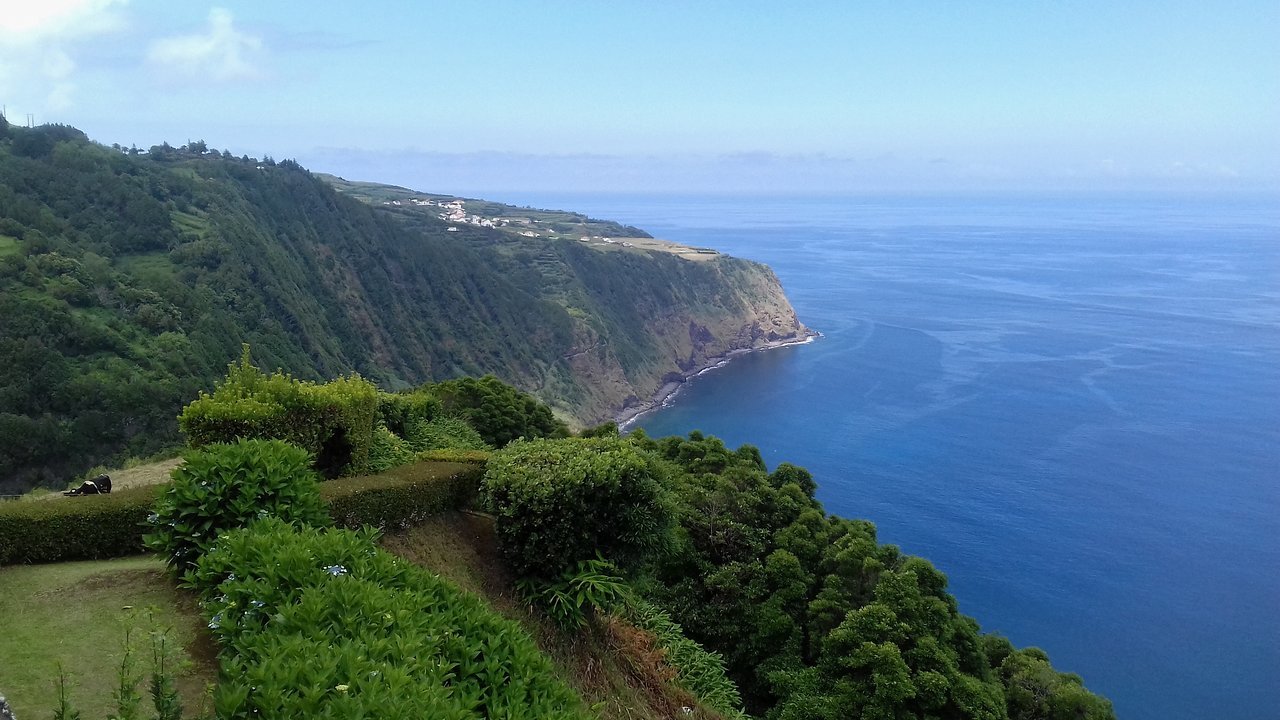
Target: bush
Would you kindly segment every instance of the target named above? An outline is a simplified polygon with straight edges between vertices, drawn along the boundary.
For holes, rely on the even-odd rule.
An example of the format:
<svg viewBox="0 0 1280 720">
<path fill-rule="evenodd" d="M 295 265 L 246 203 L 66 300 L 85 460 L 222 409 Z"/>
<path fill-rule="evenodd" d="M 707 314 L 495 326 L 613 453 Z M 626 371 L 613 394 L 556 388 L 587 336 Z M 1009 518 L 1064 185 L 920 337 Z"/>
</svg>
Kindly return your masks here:
<svg viewBox="0 0 1280 720">
<path fill-rule="evenodd" d="M 556 419 L 547 405 L 490 375 L 479 378 L 466 377 L 435 384 L 429 390 L 441 400 L 444 411 L 462 418 L 479 433 L 483 440 L 492 447 L 501 448 L 517 438 L 533 439 L 551 437 L 567 437 L 568 429 L 564 423 Z"/>
<path fill-rule="evenodd" d="M 204 393 L 185 407 L 179 417 L 179 427 L 193 448 L 245 438 L 272 438 L 284 440 L 313 454 L 317 470 L 329 478 L 366 471 L 380 398 L 376 386 L 356 375 L 339 378 L 322 385 L 298 380 L 280 371 L 268 376 L 250 363 L 247 345 L 240 362 L 229 366 L 228 376 L 211 393 Z"/>
<path fill-rule="evenodd" d="M 485 506 L 494 514 L 500 552 L 516 574 L 552 580 L 579 562 L 600 556 L 624 567 L 632 566 L 664 544 L 672 516 L 656 460 L 627 441 L 615 438 L 583 439 L 520 441 L 492 454 L 487 465 L 483 489 Z"/>
<path fill-rule="evenodd" d="M 118 490 L 110 494 L 0 504 L 0 565 L 39 563 L 74 560 L 100 559 L 140 553 L 144 550 L 142 539 L 143 529 L 162 487 L 142 487 Z"/>
<path fill-rule="evenodd" d="M 421 423 L 427 422 L 438 416 L 441 411 L 441 402 L 426 389 L 417 389 L 411 392 L 391 393 L 380 392 L 378 396 L 378 420 L 396 435 L 402 438 L 410 438 L 409 428 Z"/>
<path fill-rule="evenodd" d="M 326 525 L 330 522 L 319 493 L 316 477 L 311 468 L 311 457 L 306 451 L 279 440 L 243 440 L 233 444 L 218 444 L 188 454 L 183 464 L 172 472 L 173 480 L 157 504 L 155 513 L 150 519 L 154 531 L 144 536 L 147 547 L 165 557 L 168 564 L 181 573 L 191 568 L 199 557 L 211 547 L 219 534 L 244 526 L 254 519 L 269 516 L 280 518 L 288 522 L 309 525 Z"/>
<path fill-rule="evenodd" d="M 414 450 L 421 452 L 435 449 L 488 450 L 492 449 L 475 429 L 464 420 L 456 417 L 443 416 L 429 421 L 419 422 L 411 426 L 405 438 Z"/>
<path fill-rule="evenodd" d="M 220 681 L 213 700 L 218 718 L 378 717 L 399 718 L 588 718 L 580 699 L 557 678 L 554 668 L 516 624 L 497 615 L 476 597 L 464 593 L 434 575 L 403 562 L 376 547 L 374 531 L 297 529 L 270 518 L 221 538 L 192 574 L 211 628 L 222 649 Z"/>
<path fill-rule="evenodd" d="M 385 425 L 379 425 L 374 431 L 368 460 L 366 464 L 368 473 L 380 473 L 390 469 L 414 461 L 414 450 L 402 439 L 393 433 Z"/>
<path fill-rule="evenodd" d="M 381 474 L 336 480 L 320 485 L 320 492 L 328 505 L 330 514 L 337 526 L 355 529 L 364 526 L 370 526 L 384 530 L 409 527 L 445 510 L 464 507 L 470 504 L 476 495 L 483 475 L 483 468 L 471 463 L 451 463 L 425 462 L 401 466 Z"/>
</svg>

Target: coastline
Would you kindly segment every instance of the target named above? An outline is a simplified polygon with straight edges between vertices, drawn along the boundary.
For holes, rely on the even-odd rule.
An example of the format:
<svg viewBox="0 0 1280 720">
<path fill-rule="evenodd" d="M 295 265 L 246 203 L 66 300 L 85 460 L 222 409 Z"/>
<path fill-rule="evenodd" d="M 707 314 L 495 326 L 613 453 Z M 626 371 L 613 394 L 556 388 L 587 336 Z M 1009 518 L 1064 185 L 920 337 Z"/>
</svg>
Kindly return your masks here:
<svg viewBox="0 0 1280 720">
<path fill-rule="evenodd" d="M 625 408 L 617 412 L 614 419 L 618 426 L 620 432 L 626 432 L 643 416 L 670 405 L 689 381 L 701 375 L 726 366 L 733 359 L 744 354 L 809 344 L 823 336 L 820 332 L 805 327 L 800 337 L 776 341 L 770 341 L 755 347 L 734 349 L 723 355 L 712 358 L 705 365 L 685 374 L 681 380 L 667 383 L 657 390 L 649 401 L 633 407 Z"/>
</svg>

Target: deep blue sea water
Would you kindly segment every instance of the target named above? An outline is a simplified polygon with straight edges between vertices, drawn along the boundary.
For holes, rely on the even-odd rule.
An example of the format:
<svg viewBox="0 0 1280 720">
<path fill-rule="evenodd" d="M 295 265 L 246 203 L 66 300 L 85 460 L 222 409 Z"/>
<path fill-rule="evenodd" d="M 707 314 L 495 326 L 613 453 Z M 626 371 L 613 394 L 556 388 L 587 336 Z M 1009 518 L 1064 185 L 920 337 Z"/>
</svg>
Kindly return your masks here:
<svg viewBox="0 0 1280 720">
<path fill-rule="evenodd" d="M 650 435 L 684 434 L 694 429 L 759 447 L 771 467 L 784 459 L 810 468 L 828 511 L 875 521 L 882 540 L 928 558 L 947 574 L 963 611 L 1019 644 L 1046 648 L 1057 667 L 1082 674 L 1088 687 L 1111 698 L 1123 720 L 1274 720 L 1280 717 L 1280 198 L 1171 195 L 845 198 L 840 199 L 577 196 L 506 198 L 519 203 L 572 209 L 641 226 L 662 237 L 758 260 L 773 266 L 803 321 L 825 335 L 814 344 L 744 356 L 687 384 L 671 405 L 639 422 Z"/>
</svg>

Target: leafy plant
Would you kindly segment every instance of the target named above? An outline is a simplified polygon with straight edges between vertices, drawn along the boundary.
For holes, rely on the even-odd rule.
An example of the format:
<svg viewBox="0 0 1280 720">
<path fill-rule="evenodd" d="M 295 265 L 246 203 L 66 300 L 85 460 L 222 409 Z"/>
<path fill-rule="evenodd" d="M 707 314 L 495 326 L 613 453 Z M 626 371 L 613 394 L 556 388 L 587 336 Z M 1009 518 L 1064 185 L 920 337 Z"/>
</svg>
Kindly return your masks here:
<svg viewBox="0 0 1280 720">
<path fill-rule="evenodd" d="M 463 419 L 450 416 L 442 416 L 426 421 L 421 420 L 410 425 L 405 438 L 414 449 L 419 452 L 440 449 L 469 450 L 487 451 L 493 449 L 476 430 Z"/>
<path fill-rule="evenodd" d="M 575 568 L 567 571 L 557 580 L 551 582 L 530 578 L 524 578 L 517 581 L 517 588 L 526 600 L 548 616 L 561 627 L 568 630 L 576 630 L 585 626 L 590 615 L 611 609 L 630 593 L 624 580 L 616 575 L 617 569 L 611 562 L 598 558 L 593 560 L 579 562 Z"/>
<path fill-rule="evenodd" d="M 578 562 L 600 556 L 626 568 L 663 547 L 671 520 L 669 502 L 660 480 L 661 472 L 652 458 L 627 441 L 616 438 L 578 439 L 519 441 L 493 454 L 488 461 L 483 490 L 485 506 L 494 513 L 499 546 L 505 560 L 518 575 L 550 580 L 558 577 Z"/>
<path fill-rule="evenodd" d="M 648 601 L 633 597 L 619 607 L 620 614 L 636 626 L 654 635 L 657 646 L 664 651 L 665 660 L 675 671 L 675 680 L 683 688 L 691 693 L 703 703 L 728 717 L 747 718 L 742 711 L 742 699 L 737 687 L 727 674 L 723 657 L 687 637 L 680 626 L 671 619 L 670 615 Z"/>
<path fill-rule="evenodd" d="M 152 648 L 152 668 L 149 685 L 149 692 L 156 715 L 156 720 L 181 720 L 183 711 L 174 680 L 171 664 L 173 662 L 172 653 L 168 645 L 168 636 L 166 632 L 151 632 Z"/>
<path fill-rule="evenodd" d="M 68 690 L 69 680 L 64 668 L 59 664 L 57 670 L 57 677 L 54 683 L 57 696 L 57 704 L 53 712 L 53 720 L 80 720 L 81 714 L 71 702 Z"/>
<path fill-rule="evenodd" d="M 480 600 L 376 548 L 374 530 L 297 529 L 274 518 L 223 536 L 211 552 L 202 557 L 192 577 L 213 632 L 223 648 L 221 677 L 214 699 L 218 718 L 376 717 L 509 718 L 513 720 L 552 718 L 583 720 L 588 717 L 580 699 L 556 678 L 549 661 L 516 625 L 498 616 Z"/>
<path fill-rule="evenodd" d="M 368 473 L 380 473 L 390 469 L 414 461 L 414 450 L 402 439 L 394 434 L 383 424 L 374 429 L 373 438 L 366 467 Z"/>
<path fill-rule="evenodd" d="M 137 662 L 134 655 L 133 628 L 129 626 L 125 632 L 120 664 L 117 674 L 118 685 L 113 692 L 118 711 L 108 720 L 139 720 L 142 697 L 137 688 L 143 676 L 137 669 Z"/>
<path fill-rule="evenodd" d="M 161 497 L 150 520 L 152 529 L 144 538 L 147 547 L 165 557 L 168 564 L 181 574 L 193 567 L 201 554 L 210 548 L 220 534 L 246 525 L 258 518 L 276 517 L 296 524 L 322 526 L 330 523 L 307 452 L 278 440 L 242 440 L 232 444 L 216 444 L 205 449 L 188 453 L 183 464 L 172 472 L 173 481 Z"/>
</svg>

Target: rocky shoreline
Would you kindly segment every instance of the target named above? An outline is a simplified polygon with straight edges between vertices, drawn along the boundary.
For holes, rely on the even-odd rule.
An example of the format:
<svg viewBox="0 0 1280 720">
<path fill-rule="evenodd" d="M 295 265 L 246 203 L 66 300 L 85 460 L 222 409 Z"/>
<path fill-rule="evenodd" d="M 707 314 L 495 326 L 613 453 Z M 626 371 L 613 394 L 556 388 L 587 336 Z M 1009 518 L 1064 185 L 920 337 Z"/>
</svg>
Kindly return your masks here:
<svg viewBox="0 0 1280 720">
<path fill-rule="evenodd" d="M 807 344 L 822 336 L 822 333 L 803 327 L 798 337 L 775 341 L 769 341 L 755 347 L 734 349 L 723 355 L 712 358 L 704 365 L 685 374 L 681 380 L 668 382 L 659 389 L 648 402 L 624 408 L 617 413 L 614 418 L 620 429 L 625 431 L 644 415 L 671 404 L 688 381 L 707 372 L 726 366 L 733 358 L 749 353 Z"/>
</svg>

